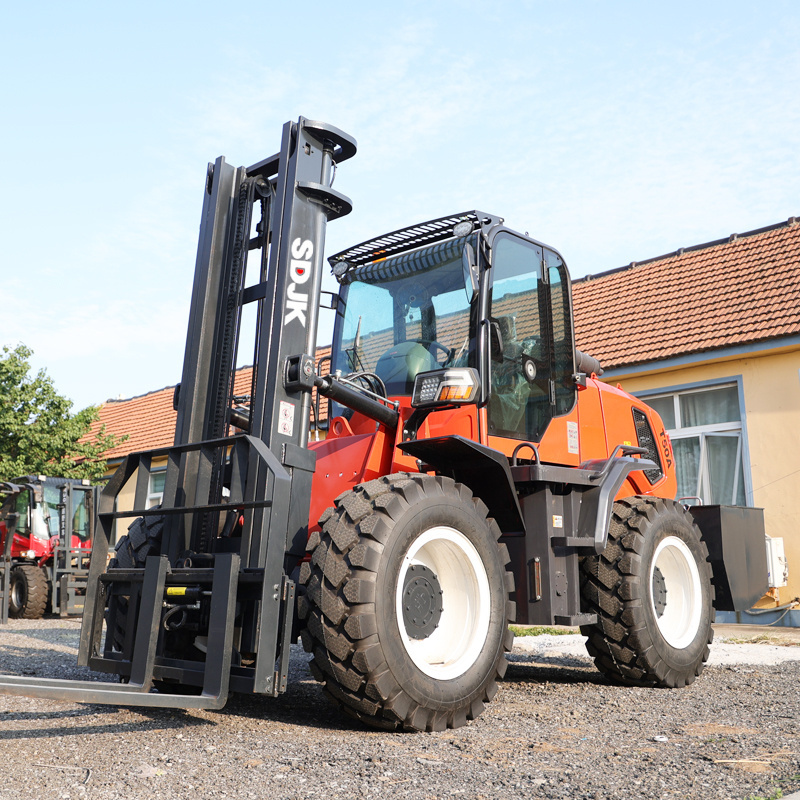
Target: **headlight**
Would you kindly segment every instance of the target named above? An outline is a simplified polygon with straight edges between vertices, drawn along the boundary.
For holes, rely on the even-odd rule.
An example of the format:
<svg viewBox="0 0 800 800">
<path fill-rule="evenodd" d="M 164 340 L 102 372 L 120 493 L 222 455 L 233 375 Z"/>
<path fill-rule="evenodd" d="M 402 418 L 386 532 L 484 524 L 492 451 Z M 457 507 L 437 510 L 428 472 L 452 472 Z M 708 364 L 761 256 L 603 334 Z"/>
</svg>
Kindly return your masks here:
<svg viewBox="0 0 800 800">
<path fill-rule="evenodd" d="M 33 550 L 29 550 L 24 553 L 24 554 L 27 559 L 34 560 L 36 557 L 36 552 Z"/>
<path fill-rule="evenodd" d="M 474 402 L 478 393 L 479 383 L 479 377 L 477 371 L 471 368 L 456 368 L 419 373 L 416 377 L 413 389 L 411 405 L 416 408 L 420 408 L 451 405 L 456 404 L 466 404 Z"/>
</svg>

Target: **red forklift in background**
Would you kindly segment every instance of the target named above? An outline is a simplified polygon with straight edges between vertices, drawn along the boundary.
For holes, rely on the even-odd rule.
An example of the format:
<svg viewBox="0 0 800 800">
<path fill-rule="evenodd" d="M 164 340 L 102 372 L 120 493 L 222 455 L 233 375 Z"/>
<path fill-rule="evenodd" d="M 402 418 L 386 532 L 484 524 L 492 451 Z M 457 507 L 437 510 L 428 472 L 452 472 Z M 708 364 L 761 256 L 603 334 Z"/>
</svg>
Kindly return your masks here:
<svg viewBox="0 0 800 800">
<path fill-rule="evenodd" d="M 85 480 L 30 475 L 0 484 L 0 552 L 3 556 L 0 571 L 0 622 L 5 623 L 9 619 L 39 619 L 48 610 L 67 616 L 82 614 L 94 526 L 96 489 Z"/>
</svg>

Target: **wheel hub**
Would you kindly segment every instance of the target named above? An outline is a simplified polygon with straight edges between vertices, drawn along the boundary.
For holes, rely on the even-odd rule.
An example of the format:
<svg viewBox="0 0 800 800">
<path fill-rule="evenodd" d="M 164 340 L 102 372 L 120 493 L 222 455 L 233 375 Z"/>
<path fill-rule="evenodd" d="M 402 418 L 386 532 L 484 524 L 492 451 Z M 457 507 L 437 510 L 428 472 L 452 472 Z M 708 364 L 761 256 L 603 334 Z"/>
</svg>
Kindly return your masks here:
<svg viewBox="0 0 800 800">
<path fill-rule="evenodd" d="M 667 591 L 666 582 L 661 571 L 658 566 L 655 566 L 653 571 L 652 584 L 652 589 L 653 605 L 658 619 L 663 616 L 667 603 Z"/>
<path fill-rule="evenodd" d="M 18 579 L 17 581 L 13 582 L 11 588 L 11 605 L 15 608 L 21 608 L 24 604 L 25 599 L 23 587 Z"/>
<path fill-rule="evenodd" d="M 443 592 L 436 574 L 429 568 L 421 564 L 411 564 L 406 573 L 402 596 L 403 620 L 407 635 L 413 639 L 424 639 L 430 636 L 439 624 L 443 609 L 442 598 Z"/>
</svg>

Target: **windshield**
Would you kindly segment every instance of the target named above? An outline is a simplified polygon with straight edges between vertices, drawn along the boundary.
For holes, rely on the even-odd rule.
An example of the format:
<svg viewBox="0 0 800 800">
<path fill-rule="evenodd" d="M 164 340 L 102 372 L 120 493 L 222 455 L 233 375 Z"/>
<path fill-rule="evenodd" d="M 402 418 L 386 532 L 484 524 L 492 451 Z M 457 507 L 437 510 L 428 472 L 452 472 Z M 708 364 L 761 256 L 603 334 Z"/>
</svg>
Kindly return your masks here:
<svg viewBox="0 0 800 800">
<path fill-rule="evenodd" d="M 474 366 L 475 334 L 470 322 L 470 303 L 465 283 L 462 255 L 465 243 L 474 237 L 464 237 L 390 259 L 366 265 L 348 274 L 349 285 L 343 287 L 344 313 L 337 321 L 332 368 L 345 375 L 355 373 L 375 373 L 385 385 L 388 395 L 410 395 L 416 373 L 448 366 Z"/>
<path fill-rule="evenodd" d="M 10 530 L 22 536 L 31 536 L 44 542 L 50 541 L 50 532 L 48 528 L 48 510 L 44 503 L 37 503 L 29 517 L 30 495 L 30 489 L 25 489 L 12 495 L 4 501 L 0 515 Z"/>
</svg>

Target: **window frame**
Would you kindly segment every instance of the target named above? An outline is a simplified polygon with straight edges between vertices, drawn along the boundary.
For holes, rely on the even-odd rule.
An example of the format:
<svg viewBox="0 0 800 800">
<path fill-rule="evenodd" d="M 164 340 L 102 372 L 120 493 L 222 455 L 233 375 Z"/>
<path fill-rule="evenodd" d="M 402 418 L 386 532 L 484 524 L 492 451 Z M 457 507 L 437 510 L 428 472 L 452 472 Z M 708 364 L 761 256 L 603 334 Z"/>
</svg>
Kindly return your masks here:
<svg viewBox="0 0 800 800">
<path fill-rule="evenodd" d="M 740 418 L 739 422 L 724 422 L 688 427 L 666 428 L 671 441 L 695 437 L 700 440 L 700 460 L 698 466 L 698 474 L 701 485 L 707 478 L 707 450 L 703 439 L 710 435 L 729 435 L 735 433 L 739 434 L 736 468 L 734 480 L 735 489 L 740 469 L 746 506 L 753 506 L 753 491 L 749 445 L 746 421 L 746 409 L 742 376 L 736 375 L 719 378 L 632 392 L 633 395 L 647 403 L 649 399 L 672 396 L 676 426 L 682 421 L 681 417 L 679 397 L 682 395 L 732 387 L 736 387 Z M 734 498 L 723 505 L 733 505 Z"/>
</svg>

